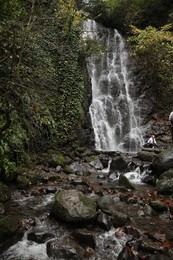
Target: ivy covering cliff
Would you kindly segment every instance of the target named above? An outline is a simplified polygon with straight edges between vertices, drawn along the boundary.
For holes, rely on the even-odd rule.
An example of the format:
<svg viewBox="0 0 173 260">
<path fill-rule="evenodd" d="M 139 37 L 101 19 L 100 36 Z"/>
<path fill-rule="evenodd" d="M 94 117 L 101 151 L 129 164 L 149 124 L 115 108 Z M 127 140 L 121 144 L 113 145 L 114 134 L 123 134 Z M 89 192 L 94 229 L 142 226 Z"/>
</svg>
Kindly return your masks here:
<svg viewBox="0 0 173 260">
<path fill-rule="evenodd" d="M 0 178 L 8 177 L 15 172 L 16 166 L 26 161 L 28 151 L 38 151 L 38 150 L 61 146 L 77 139 L 83 119 L 86 103 L 84 98 L 85 94 L 83 71 L 83 64 L 80 58 L 81 54 L 80 42 L 81 36 L 81 32 L 82 12 L 77 9 L 75 0 L 66 1 L 28 0 L 29 1 L 17 0 L 7 0 L 0 3 L 1 14 L 0 15 L 0 37 L 1 41 L 0 50 L 0 155 Z"/>
</svg>

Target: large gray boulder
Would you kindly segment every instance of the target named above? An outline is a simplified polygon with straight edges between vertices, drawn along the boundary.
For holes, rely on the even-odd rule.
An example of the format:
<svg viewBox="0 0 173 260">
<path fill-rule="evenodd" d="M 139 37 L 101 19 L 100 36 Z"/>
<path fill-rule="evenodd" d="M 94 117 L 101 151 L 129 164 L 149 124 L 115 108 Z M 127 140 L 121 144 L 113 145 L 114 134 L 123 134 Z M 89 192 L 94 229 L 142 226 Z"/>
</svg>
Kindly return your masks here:
<svg viewBox="0 0 173 260">
<path fill-rule="evenodd" d="M 158 192 L 158 193 L 162 194 L 166 194 L 170 195 L 168 194 L 173 194 L 173 178 L 169 178 L 171 179 L 160 179 L 157 183 L 156 188 Z"/>
<path fill-rule="evenodd" d="M 173 149 L 168 149 L 161 152 L 161 153 L 156 155 L 153 160 L 152 163 L 152 169 L 154 174 L 158 176 L 159 176 L 164 172 L 172 168 L 173 168 Z"/>
<path fill-rule="evenodd" d="M 83 193 L 76 190 L 66 190 L 64 191 L 56 192 L 53 205 L 51 210 L 51 214 L 55 217 L 67 222 L 77 222 L 88 221 L 92 220 L 96 217 L 97 213 L 96 208 L 96 202 L 93 200 L 89 198 L 84 194 Z"/>
</svg>

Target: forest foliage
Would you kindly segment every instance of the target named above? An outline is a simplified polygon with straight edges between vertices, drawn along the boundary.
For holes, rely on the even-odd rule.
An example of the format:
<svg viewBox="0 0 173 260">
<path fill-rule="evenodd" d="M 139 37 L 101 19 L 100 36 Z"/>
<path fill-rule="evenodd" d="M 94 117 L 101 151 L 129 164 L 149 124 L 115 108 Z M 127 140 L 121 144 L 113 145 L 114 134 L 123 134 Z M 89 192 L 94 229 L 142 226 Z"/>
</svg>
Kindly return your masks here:
<svg viewBox="0 0 173 260">
<path fill-rule="evenodd" d="M 84 99 L 85 93 L 82 63 L 80 59 L 81 48 L 80 47 L 82 11 L 78 11 L 75 0 L 66 1 L 28 0 L 29 1 L 15 0 L 0 1 L 1 16 L 0 31 L 0 38 L 1 42 L 0 49 L 0 133 L 0 178 L 11 177 L 17 166 L 23 162 L 27 161 L 26 152 L 35 150 L 36 151 L 53 147 L 61 146 L 76 139 L 79 132 L 84 113 L 86 103 Z"/>
</svg>

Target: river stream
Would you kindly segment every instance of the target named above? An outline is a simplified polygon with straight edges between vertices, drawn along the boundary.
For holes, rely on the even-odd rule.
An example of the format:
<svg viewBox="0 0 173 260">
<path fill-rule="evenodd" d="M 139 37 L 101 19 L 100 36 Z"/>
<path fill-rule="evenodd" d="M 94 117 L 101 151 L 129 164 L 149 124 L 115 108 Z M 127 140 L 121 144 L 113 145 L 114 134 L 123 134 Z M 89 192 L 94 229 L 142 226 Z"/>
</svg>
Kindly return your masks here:
<svg viewBox="0 0 173 260">
<path fill-rule="evenodd" d="M 34 232 L 45 233 L 49 233 L 60 240 L 71 233 L 76 227 L 71 224 L 67 224 L 50 217 L 50 209 L 54 197 L 54 193 L 50 192 L 56 186 L 56 191 L 60 190 L 73 188 L 85 190 L 82 184 L 72 184 L 70 176 L 63 173 L 59 183 L 53 181 L 45 184 L 41 182 L 39 185 L 31 186 L 29 190 L 25 191 L 19 190 L 14 190 L 12 199 L 5 204 L 5 208 L 6 214 L 13 215 L 19 215 L 22 220 L 25 227 L 25 231 L 24 235 L 20 241 L 8 248 L 8 250 L 1 254 L 0 259 L 5 260 L 47 260 L 52 259 L 47 256 L 46 249 L 46 242 L 42 243 L 37 243 L 28 239 L 28 233 Z M 115 201 L 117 209 L 129 215 L 130 219 L 130 225 L 148 234 L 157 234 L 164 235 L 168 239 L 170 234 L 173 233 L 172 218 L 171 220 L 169 212 L 164 212 L 159 214 L 151 209 L 147 203 L 149 199 L 163 199 L 163 196 L 156 194 L 154 187 L 142 183 L 141 180 L 142 176 L 146 174 L 146 172 L 140 172 L 139 167 L 134 170 L 127 172 L 126 175 L 136 187 L 136 191 L 122 192 L 118 192 L 110 188 L 110 185 L 120 177 L 116 172 L 110 172 L 106 169 L 100 170 L 90 175 L 90 182 L 96 186 L 103 195 L 106 194 L 111 194 Z M 106 231 L 97 226 L 91 225 L 90 224 L 82 227 L 91 229 L 95 233 L 96 239 L 95 257 L 87 258 L 93 260 L 111 259 L 109 260 L 117 259 L 118 255 L 130 238 L 127 234 L 121 231 L 121 236 L 115 235 L 118 234 L 120 229 L 112 228 L 108 231 Z M 128 197 L 137 197 L 136 203 L 128 203 L 124 199 L 128 193 Z M 97 196 L 92 189 L 87 195 L 91 197 Z M 166 199 L 171 199 L 169 195 Z"/>
</svg>

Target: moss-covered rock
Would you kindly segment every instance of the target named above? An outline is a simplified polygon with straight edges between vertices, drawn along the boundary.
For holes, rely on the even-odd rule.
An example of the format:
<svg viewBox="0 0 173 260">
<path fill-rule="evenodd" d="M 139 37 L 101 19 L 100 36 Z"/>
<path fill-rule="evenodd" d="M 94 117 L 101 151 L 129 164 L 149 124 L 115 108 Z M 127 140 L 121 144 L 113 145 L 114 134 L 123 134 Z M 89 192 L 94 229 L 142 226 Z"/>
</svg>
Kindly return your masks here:
<svg viewBox="0 0 173 260">
<path fill-rule="evenodd" d="M 66 191 L 61 191 L 56 193 L 54 201 L 52 208 L 51 213 L 55 218 L 58 218 L 64 221 L 71 222 L 76 222 L 89 221 L 93 220 L 96 216 L 97 212 L 96 211 L 96 202 L 93 200 L 89 198 L 81 192 L 74 190 L 68 190 Z"/>
<path fill-rule="evenodd" d="M 50 167 L 52 167 L 57 168 L 55 167 L 59 166 L 63 167 L 65 164 L 65 156 L 62 154 L 58 154 L 52 153 L 54 154 L 49 154 L 48 159 L 48 163 Z"/>
<path fill-rule="evenodd" d="M 94 155 L 86 157 L 86 159 L 85 159 L 87 163 L 90 163 L 95 160 L 96 157 Z"/>
<path fill-rule="evenodd" d="M 120 175 L 119 180 L 119 185 L 122 186 L 123 186 L 128 189 L 135 190 L 135 188 L 131 182 L 130 182 L 126 176 L 122 175 Z"/>
<path fill-rule="evenodd" d="M 167 211 L 167 206 L 165 205 L 160 201 L 151 201 L 149 204 L 154 210 L 158 212 L 162 212 Z"/>
<path fill-rule="evenodd" d="M 67 166 L 63 168 L 64 173 L 69 174 L 73 174 L 73 169 L 71 169 L 71 168 Z"/>
<path fill-rule="evenodd" d="M 25 189 L 29 188 L 30 184 L 31 183 L 29 179 L 25 176 L 18 175 L 17 180 L 17 185 L 18 189 Z"/>
</svg>

